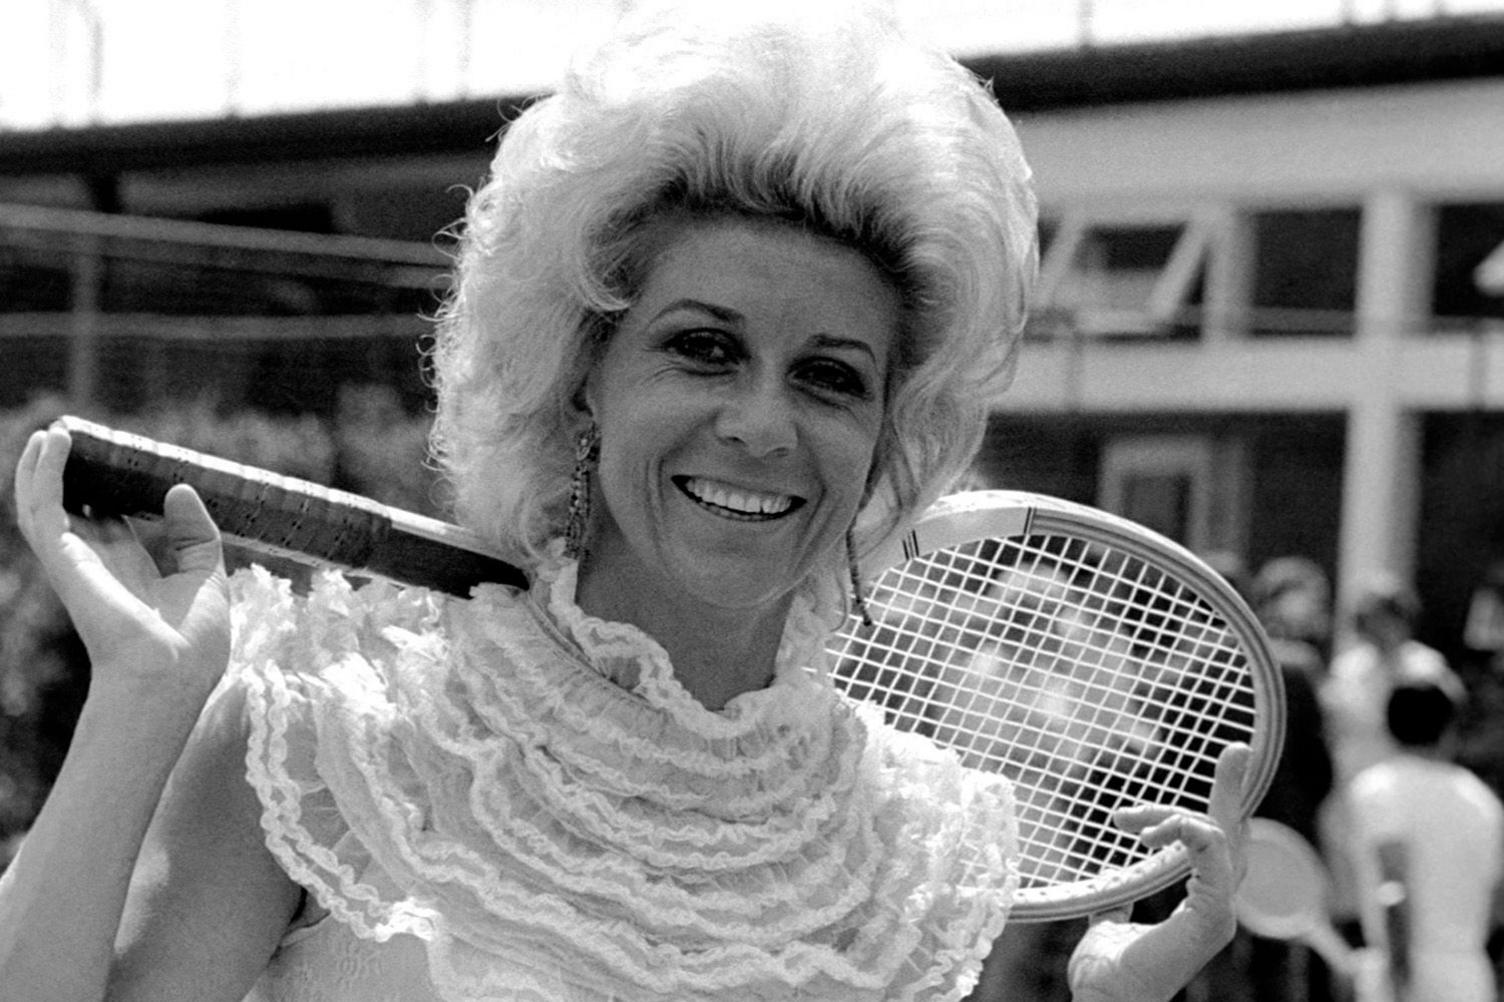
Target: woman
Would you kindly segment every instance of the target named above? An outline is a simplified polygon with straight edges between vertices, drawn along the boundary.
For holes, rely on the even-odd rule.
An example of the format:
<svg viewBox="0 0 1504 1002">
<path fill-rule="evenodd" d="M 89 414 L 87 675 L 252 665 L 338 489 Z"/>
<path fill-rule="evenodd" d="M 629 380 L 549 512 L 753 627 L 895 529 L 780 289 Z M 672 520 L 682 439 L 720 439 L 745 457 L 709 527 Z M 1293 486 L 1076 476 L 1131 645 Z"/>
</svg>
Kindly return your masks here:
<svg viewBox="0 0 1504 1002">
<path fill-rule="evenodd" d="M 714 27 L 680 12 L 634 19 L 508 129 L 488 184 L 471 198 L 456 288 L 439 326 L 435 446 L 453 485 L 456 515 L 533 570 L 530 594 L 483 586 L 466 602 L 323 577 L 305 598 L 261 573 L 223 582 L 217 532 L 191 489 L 168 494 L 163 578 L 124 526 L 68 520 L 57 503 L 66 434 L 36 435 L 17 468 L 20 520 L 94 657 L 94 684 L 69 763 L 0 897 L 0 984 L 34 986 L 48 999 L 324 1000 L 753 998 L 960 999 L 1003 923 L 1015 878 L 1010 788 L 853 709 L 820 672 L 824 639 L 858 589 L 856 558 L 925 507 L 971 462 L 990 400 L 1006 379 L 1034 260 L 1034 206 L 1015 136 L 990 96 L 950 59 L 903 42 L 882 14 L 854 9 L 738 23 L 718 8 Z M 1238 756 L 1228 757 L 1213 818 L 1144 807 L 1124 819 L 1155 845 L 1181 837 L 1197 862 L 1185 909 L 1159 928 L 1102 920 L 1087 934 L 1072 964 L 1078 999 L 1167 999 L 1230 935 Z"/>
</svg>

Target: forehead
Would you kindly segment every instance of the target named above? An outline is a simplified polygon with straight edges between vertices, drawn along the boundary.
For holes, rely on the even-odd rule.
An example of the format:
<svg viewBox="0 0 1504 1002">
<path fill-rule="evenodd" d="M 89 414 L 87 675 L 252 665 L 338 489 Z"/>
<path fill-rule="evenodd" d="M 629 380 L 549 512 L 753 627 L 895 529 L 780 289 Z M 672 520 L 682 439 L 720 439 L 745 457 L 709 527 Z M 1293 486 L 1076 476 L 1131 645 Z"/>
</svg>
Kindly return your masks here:
<svg viewBox="0 0 1504 1002">
<path fill-rule="evenodd" d="M 727 216 L 702 217 L 674 216 L 651 224 L 642 237 L 643 262 L 633 312 L 650 312 L 682 297 L 742 313 L 749 320 L 764 318 L 807 325 L 833 326 L 846 335 L 860 333 L 880 341 L 885 350 L 899 331 L 901 299 L 896 285 L 861 250 L 787 222 Z"/>
</svg>

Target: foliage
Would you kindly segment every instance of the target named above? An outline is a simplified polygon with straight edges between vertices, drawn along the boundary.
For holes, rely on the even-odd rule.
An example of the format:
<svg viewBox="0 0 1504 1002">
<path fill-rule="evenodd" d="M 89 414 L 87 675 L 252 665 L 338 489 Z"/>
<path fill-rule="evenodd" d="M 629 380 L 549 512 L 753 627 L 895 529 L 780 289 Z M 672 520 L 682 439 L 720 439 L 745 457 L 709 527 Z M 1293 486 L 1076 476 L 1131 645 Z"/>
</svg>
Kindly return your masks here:
<svg viewBox="0 0 1504 1002">
<path fill-rule="evenodd" d="M 89 681 L 87 660 L 66 615 L 31 556 L 16 527 L 13 492 L 14 467 L 29 435 L 68 410 L 62 398 L 42 397 L 18 410 L 0 413 L 0 869 L 4 866 L 6 841 L 29 825 L 58 770 Z M 388 504 L 435 515 L 434 475 L 425 462 L 428 418 L 406 413 L 392 392 L 381 386 L 351 385 L 340 388 L 338 410 L 331 421 L 313 415 L 275 416 L 245 410 L 227 411 L 206 400 L 168 405 L 138 414 L 79 414 L 100 423 L 278 473 L 370 496 Z M 296 575 L 302 569 L 284 563 L 273 569 Z M 228 556 L 231 566 L 249 557 L 232 552 Z"/>
</svg>

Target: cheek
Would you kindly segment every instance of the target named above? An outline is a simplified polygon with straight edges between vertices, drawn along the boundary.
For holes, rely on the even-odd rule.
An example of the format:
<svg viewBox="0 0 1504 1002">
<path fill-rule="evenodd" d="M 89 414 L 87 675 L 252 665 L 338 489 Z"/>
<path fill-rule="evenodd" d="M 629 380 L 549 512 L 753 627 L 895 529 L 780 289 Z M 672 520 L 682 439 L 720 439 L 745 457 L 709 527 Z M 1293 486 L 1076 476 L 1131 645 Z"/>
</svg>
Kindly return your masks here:
<svg viewBox="0 0 1504 1002">
<path fill-rule="evenodd" d="M 869 483 L 877 470 L 879 437 L 876 430 L 864 426 L 853 428 L 829 442 L 825 451 L 827 475 L 834 489 L 838 491 L 844 506 L 850 506 L 853 515 L 867 497 Z"/>
<path fill-rule="evenodd" d="M 645 490 L 646 481 L 682 436 L 688 419 L 682 406 L 672 399 L 640 394 L 616 397 L 604 410 L 597 412 L 602 436 L 597 470 L 602 489 L 610 493 L 631 492 L 635 495 Z M 631 497 L 619 497 L 618 502 L 631 502 Z"/>
</svg>

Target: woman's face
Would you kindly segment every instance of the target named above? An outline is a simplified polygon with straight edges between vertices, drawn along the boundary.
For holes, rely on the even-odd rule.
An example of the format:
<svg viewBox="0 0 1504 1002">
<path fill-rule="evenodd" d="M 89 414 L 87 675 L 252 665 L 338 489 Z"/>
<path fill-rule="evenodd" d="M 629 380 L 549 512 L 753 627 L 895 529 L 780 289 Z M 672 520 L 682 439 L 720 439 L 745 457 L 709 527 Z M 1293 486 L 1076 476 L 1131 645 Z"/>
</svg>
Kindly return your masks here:
<svg viewBox="0 0 1504 1002">
<path fill-rule="evenodd" d="M 812 568 L 832 558 L 862 501 L 883 419 L 886 375 L 899 324 L 899 296 L 866 257 L 850 248 L 779 223 L 718 219 L 662 223 L 651 270 L 587 382 L 586 399 L 602 434 L 588 572 L 640 602 L 696 602 L 727 609 L 775 611 Z"/>
</svg>

